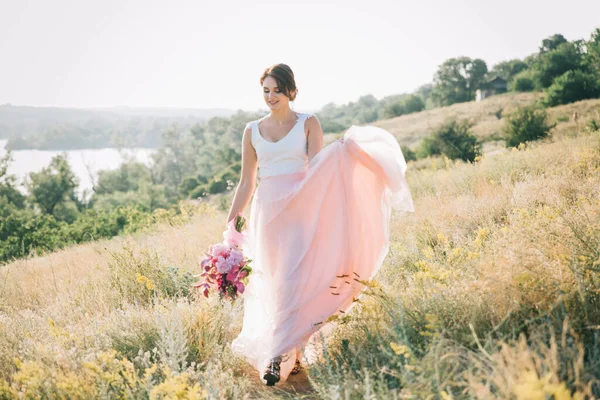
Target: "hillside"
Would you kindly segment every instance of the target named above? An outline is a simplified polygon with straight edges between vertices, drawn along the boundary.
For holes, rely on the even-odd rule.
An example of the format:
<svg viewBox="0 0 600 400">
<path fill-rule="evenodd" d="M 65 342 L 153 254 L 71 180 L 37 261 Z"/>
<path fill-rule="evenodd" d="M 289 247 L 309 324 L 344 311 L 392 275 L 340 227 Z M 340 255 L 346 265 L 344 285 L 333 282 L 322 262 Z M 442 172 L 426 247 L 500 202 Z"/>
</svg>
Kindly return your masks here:
<svg viewBox="0 0 600 400">
<path fill-rule="evenodd" d="M 543 97 L 542 93 L 506 93 L 501 95 L 493 96 L 480 102 L 472 102 L 460 103 L 445 107 L 437 108 L 394 118 L 375 122 L 373 125 L 383 128 L 395 135 L 400 143 L 412 147 L 421 139 L 429 134 L 446 120 L 454 118 L 459 119 L 468 119 L 474 123 L 473 132 L 482 139 L 493 137 L 498 134 L 502 125 L 502 115 L 506 115 L 520 105 L 530 104 Z"/>
<path fill-rule="evenodd" d="M 14 149 L 54 149 L 59 150 L 87 148 L 115 147 L 119 145 L 137 147 L 156 147 L 160 142 L 160 133 L 175 124 L 190 126 L 216 116 L 229 117 L 236 111 L 225 109 L 214 109 L 119 107 L 96 108 L 36 107 L 5 104 L 0 106 L 0 139 L 9 139 L 7 147 Z"/>
<path fill-rule="evenodd" d="M 392 214 L 390 254 L 363 302 L 340 323 L 328 342 L 327 351 L 306 371 L 275 389 L 262 386 L 253 370 L 226 347 L 241 329 L 242 305 L 200 298 L 188 290 L 199 254 L 222 236 L 224 213 L 209 209 L 185 226 L 159 225 L 154 231 L 77 246 L 42 257 L 18 261 L 0 269 L 0 398 L 16 398 L 18 393 L 68 398 L 165 396 L 168 392 L 207 398 L 449 398 L 598 398 L 600 373 L 597 365 L 600 288 L 598 276 L 600 237 L 600 134 L 578 129 L 575 121 L 562 121 L 551 138 L 526 147 L 485 156 L 477 163 L 448 162 L 417 169 L 409 167 L 407 176 L 415 202 L 415 214 Z M 381 122 L 400 137 L 416 138 L 431 112 Z M 600 101 L 594 100 L 551 109 L 551 117 L 563 119 L 577 110 L 581 120 L 600 111 Z M 439 117 L 454 112 L 480 116 L 481 124 L 491 123 L 489 114 L 503 99 L 496 103 L 478 105 L 470 104 L 438 111 Z"/>
<path fill-rule="evenodd" d="M 385 120 L 377 121 L 371 125 L 380 127 L 389 131 L 397 138 L 400 144 L 415 148 L 423 138 L 429 135 L 447 119 L 467 119 L 473 123 L 472 131 L 484 144 L 484 152 L 497 150 L 504 147 L 503 141 L 501 140 L 504 118 L 520 106 L 533 103 L 542 98 L 544 94 L 537 92 L 532 93 L 507 93 L 491 97 L 479 102 L 470 102 L 455 104 L 451 106 L 433 109 Z M 600 99 L 587 100 L 547 109 L 550 123 L 557 123 L 556 134 L 571 133 L 583 128 L 589 119 L 594 118 L 600 120 L 599 110 Z M 579 122 L 574 121 L 572 117 L 576 110 L 578 114 Z"/>
</svg>

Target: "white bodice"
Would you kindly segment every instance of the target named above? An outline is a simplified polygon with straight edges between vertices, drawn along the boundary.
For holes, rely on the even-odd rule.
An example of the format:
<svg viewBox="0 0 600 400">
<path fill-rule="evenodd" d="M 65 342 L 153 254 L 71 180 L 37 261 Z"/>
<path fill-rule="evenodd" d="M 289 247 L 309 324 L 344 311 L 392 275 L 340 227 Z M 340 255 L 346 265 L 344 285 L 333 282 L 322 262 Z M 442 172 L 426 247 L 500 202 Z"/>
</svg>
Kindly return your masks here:
<svg viewBox="0 0 600 400">
<path fill-rule="evenodd" d="M 296 113 L 298 118 L 294 126 L 283 138 L 276 142 L 271 142 L 267 140 L 260 134 L 258 125 L 266 116 L 248 123 L 252 130 L 251 141 L 256 152 L 258 161 L 259 177 L 264 178 L 269 176 L 294 173 L 307 170 L 309 166 L 307 140 L 305 132 L 305 120 L 313 115 L 306 113 Z"/>
</svg>

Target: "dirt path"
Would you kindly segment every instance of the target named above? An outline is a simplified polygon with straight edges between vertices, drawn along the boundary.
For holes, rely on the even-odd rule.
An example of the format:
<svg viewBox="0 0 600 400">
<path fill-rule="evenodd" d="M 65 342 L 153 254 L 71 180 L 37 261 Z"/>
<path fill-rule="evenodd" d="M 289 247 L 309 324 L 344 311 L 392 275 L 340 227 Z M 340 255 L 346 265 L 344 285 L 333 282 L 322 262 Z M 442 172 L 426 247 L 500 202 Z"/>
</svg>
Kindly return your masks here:
<svg viewBox="0 0 600 400">
<path fill-rule="evenodd" d="M 272 387 L 267 387 L 256 374 L 254 379 L 252 380 L 256 382 L 257 390 L 251 396 L 252 399 L 319 399 L 319 398 L 309 382 L 305 369 L 302 369 L 298 374 L 289 376 L 285 382 L 279 383 Z"/>
</svg>

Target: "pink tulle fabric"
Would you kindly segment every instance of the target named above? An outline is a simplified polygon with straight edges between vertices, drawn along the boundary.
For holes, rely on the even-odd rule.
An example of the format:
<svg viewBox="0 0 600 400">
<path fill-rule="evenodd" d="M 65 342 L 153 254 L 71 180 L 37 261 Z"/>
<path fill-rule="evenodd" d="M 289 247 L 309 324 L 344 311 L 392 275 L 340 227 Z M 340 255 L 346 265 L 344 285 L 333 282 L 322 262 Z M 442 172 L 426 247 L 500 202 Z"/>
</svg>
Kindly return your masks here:
<svg viewBox="0 0 600 400">
<path fill-rule="evenodd" d="M 371 279 L 380 268 L 389 250 L 389 222 L 392 209 L 414 212 L 413 201 L 405 178 L 406 164 L 398 142 L 388 131 L 372 126 L 353 126 L 345 133 L 342 141 L 338 140 L 325 147 L 311 159 L 307 170 L 289 174 L 271 176 L 261 179 L 253 197 L 244 246 L 244 254 L 251 259 L 253 269 L 243 297 L 244 311 L 242 332 L 231 344 L 233 350 L 242 355 L 262 374 L 271 359 L 281 356 L 281 381 L 285 381 L 310 337 L 325 325 L 324 321 L 332 315 L 348 311 L 365 288 L 359 281 Z"/>
</svg>

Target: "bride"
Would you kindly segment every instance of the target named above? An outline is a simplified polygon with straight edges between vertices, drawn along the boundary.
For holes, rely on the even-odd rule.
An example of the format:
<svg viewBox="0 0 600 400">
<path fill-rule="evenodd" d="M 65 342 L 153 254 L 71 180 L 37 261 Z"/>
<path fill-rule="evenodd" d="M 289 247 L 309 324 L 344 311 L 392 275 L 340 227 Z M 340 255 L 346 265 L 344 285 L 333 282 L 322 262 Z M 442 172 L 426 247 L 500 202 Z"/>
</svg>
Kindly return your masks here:
<svg viewBox="0 0 600 400">
<path fill-rule="evenodd" d="M 385 130 L 371 126 L 352 126 L 340 139 L 323 148 L 323 134 L 319 120 L 315 115 L 293 111 L 289 106 L 298 92 L 292 70 L 285 64 L 276 64 L 266 69 L 260 78 L 264 100 L 271 111 L 263 117 L 247 123 L 242 137 L 242 161 L 241 174 L 227 219 L 227 223 L 244 210 L 252 199 L 243 253 L 252 260 L 253 270 L 244 294 L 244 313 L 242 330 L 230 346 L 257 369 L 266 385 L 272 385 L 299 371 L 303 352 L 312 334 L 322 329 L 328 318 L 348 311 L 363 291 L 365 282 L 371 279 L 382 265 L 389 249 L 389 221 L 392 209 L 414 212 L 412 198 L 404 176 L 407 165 L 396 139 Z"/>
</svg>

